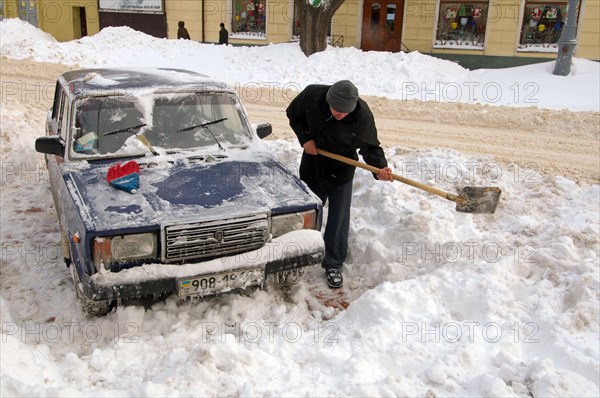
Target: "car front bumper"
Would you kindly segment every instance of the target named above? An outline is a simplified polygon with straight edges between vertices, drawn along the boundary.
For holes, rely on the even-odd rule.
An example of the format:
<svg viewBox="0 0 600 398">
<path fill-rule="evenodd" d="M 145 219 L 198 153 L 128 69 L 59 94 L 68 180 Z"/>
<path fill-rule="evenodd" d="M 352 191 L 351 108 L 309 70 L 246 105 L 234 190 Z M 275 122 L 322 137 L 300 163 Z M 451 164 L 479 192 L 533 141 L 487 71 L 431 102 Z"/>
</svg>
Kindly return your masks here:
<svg viewBox="0 0 600 398">
<path fill-rule="evenodd" d="M 175 292 L 181 295 L 180 282 L 184 280 L 195 280 L 207 276 L 228 273 L 252 273 L 254 277 L 233 287 L 226 286 L 209 294 L 223 293 L 233 289 L 262 284 L 267 275 L 301 268 L 322 262 L 325 250 L 321 231 L 309 230 L 291 232 L 275 239 L 256 250 L 197 263 L 175 264 L 151 263 L 115 272 L 103 271 L 90 276 L 80 275 L 84 295 L 95 301 L 109 301 Z"/>
</svg>

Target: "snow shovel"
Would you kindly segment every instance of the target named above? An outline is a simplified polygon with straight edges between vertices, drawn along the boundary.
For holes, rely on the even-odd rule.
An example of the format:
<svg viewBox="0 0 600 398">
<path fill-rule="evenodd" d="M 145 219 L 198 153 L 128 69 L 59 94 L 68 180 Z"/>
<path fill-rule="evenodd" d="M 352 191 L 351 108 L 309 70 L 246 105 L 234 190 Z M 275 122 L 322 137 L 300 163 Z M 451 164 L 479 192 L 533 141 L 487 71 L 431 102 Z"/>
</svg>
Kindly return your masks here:
<svg viewBox="0 0 600 398">
<path fill-rule="evenodd" d="M 439 189 L 404 177 L 396 174 L 392 174 L 393 179 L 441 197 L 456 203 L 456 211 L 467 213 L 483 213 L 494 214 L 502 191 L 496 187 L 466 187 L 462 189 L 458 195 L 446 192 Z M 317 153 L 323 156 L 370 171 L 376 174 L 381 170 L 376 167 L 342 156 L 321 149 L 317 149 Z"/>
</svg>

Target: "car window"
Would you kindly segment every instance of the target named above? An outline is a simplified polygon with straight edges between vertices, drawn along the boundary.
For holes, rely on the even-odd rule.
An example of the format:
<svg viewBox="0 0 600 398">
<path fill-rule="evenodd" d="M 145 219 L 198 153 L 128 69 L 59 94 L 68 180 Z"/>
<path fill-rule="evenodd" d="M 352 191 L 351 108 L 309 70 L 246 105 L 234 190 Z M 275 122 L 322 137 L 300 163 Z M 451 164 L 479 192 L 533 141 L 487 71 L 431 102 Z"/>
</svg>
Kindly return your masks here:
<svg viewBox="0 0 600 398">
<path fill-rule="evenodd" d="M 63 89 L 63 88 L 59 81 L 56 86 L 54 95 L 53 106 L 51 112 L 51 116 L 48 121 L 47 130 L 48 135 L 60 135 L 64 140 L 65 136 L 65 129 L 62 128 L 63 124 L 64 124 L 62 119 L 66 117 L 65 112 L 66 107 L 67 109 L 66 101 L 66 94 Z"/>
<path fill-rule="evenodd" d="M 56 119 L 60 108 L 60 104 L 62 89 L 60 82 L 57 82 L 56 84 L 54 98 L 52 112 L 52 116 L 51 114 L 52 119 Z"/>
<path fill-rule="evenodd" d="M 93 155 L 101 155 L 118 153 L 124 146 L 125 142 L 129 140 L 137 131 L 127 129 L 144 124 L 141 110 L 132 97 L 106 96 L 108 97 L 93 97 L 78 101 L 75 106 L 74 129 L 72 148 L 75 153 Z M 139 147 L 132 152 L 127 152 L 123 155 L 140 154 L 144 153 Z"/>
<path fill-rule="evenodd" d="M 129 156 L 147 153 L 148 150 L 134 135 L 142 135 L 148 140 L 153 148 L 161 148 L 171 153 L 181 150 L 195 149 L 220 145 L 224 147 L 246 145 L 251 141 L 252 136 L 236 96 L 232 93 L 214 92 L 191 93 L 147 94 L 137 96 L 116 96 L 92 97 L 79 100 L 75 103 L 72 150 L 77 154 L 95 156 Z M 219 120 L 223 120 L 205 127 L 200 125 Z"/>
<path fill-rule="evenodd" d="M 251 135 L 236 97 L 231 93 L 215 92 L 213 93 L 182 93 L 156 96 L 152 116 L 152 122 L 144 130 L 144 134 L 153 145 L 171 150 L 181 149 L 200 148 L 215 145 L 217 140 L 221 146 L 244 145 L 250 141 Z M 218 120 L 225 119 L 219 122 L 202 127 L 200 125 Z"/>
<path fill-rule="evenodd" d="M 60 92 L 60 96 L 58 113 L 57 122 L 57 132 L 61 137 L 65 138 L 65 132 L 62 126 L 66 125 L 65 118 L 66 120 L 66 107 L 67 109 L 66 93 L 61 88 Z"/>
<path fill-rule="evenodd" d="M 65 102 L 66 96 L 63 91 L 62 88 L 58 93 L 57 91 L 58 98 L 56 110 L 56 134 L 60 134 L 61 126 L 62 128 L 62 123 L 65 112 Z"/>
</svg>

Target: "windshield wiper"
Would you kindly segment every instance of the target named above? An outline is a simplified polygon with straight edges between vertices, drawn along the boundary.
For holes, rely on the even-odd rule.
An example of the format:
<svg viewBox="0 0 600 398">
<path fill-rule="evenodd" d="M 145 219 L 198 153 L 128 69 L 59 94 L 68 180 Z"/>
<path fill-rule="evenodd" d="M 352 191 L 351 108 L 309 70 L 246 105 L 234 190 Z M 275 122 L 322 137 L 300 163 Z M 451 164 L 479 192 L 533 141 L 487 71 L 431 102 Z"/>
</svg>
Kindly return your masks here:
<svg viewBox="0 0 600 398">
<path fill-rule="evenodd" d="M 218 119 L 211 121 L 188 127 L 180 129 L 176 131 L 177 133 L 182 132 L 190 131 L 195 129 L 198 128 L 204 128 L 208 131 L 215 141 L 220 149 L 224 151 L 226 151 L 225 150 L 216 137 L 208 127 L 210 125 L 225 121 L 228 118 L 220 118 L 222 119 Z"/>
<path fill-rule="evenodd" d="M 135 135 L 138 135 L 132 130 L 136 130 L 143 127 L 147 125 L 146 123 L 138 125 L 129 127 L 128 127 L 117 130 L 112 131 L 105 133 L 102 134 L 103 136 L 112 135 L 114 134 L 126 132 L 131 133 Z"/>
<path fill-rule="evenodd" d="M 155 157 L 159 155 L 145 136 L 138 135 L 134 130 L 140 129 L 148 124 L 144 124 L 146 123 L 138 125 L 129 127 L 109 132 L 102 134 L 104 136 L 111 135 L 119 133 L 129 133 L 135 135 L 137 139 L 145 145 Z"/>
</svg>

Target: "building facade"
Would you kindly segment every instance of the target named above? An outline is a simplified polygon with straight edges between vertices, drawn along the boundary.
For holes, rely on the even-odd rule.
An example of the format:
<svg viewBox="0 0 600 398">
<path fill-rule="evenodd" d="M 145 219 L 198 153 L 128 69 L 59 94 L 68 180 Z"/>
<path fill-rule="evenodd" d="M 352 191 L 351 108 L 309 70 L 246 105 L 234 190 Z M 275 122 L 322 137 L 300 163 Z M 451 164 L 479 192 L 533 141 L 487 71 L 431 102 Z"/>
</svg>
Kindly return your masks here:
<svg viewBox="0 0 600 398">
<path fill-rule="evenodd" d="M 417 51 L 442 57 L 469 57 L 473 59 L 498 58 L 541 60 L 556 58 L 558 43 L 568 12 L 568 0 L 489 0 L 467 1 L 433 0 L 418 1 L 408 0 L 346 0 L 336 13 L 329 29 L 332 45 L 379 51 Z M 128 26 L 156 37 L 177 38 L 178 21 L 184 21 L 192 40 L 209 43 L 217 43 L 221 22 L 229 32 L 229 43 L 235 45 L 263 45 L 296 40 L 302 27 L 294 8 L 294 0 L 0 0 L 2 18 L 18 17 L 51 34 L 59 41 L 66 41 L 97 33 L 106 26 Z M 579 0 L 577 8 L 577 45 L 574 56 L 600 61 L 600 2 L 596 0 Z M 308 0 L 316 6 L 327 6 L 320 0 Z"/>
</svg>

